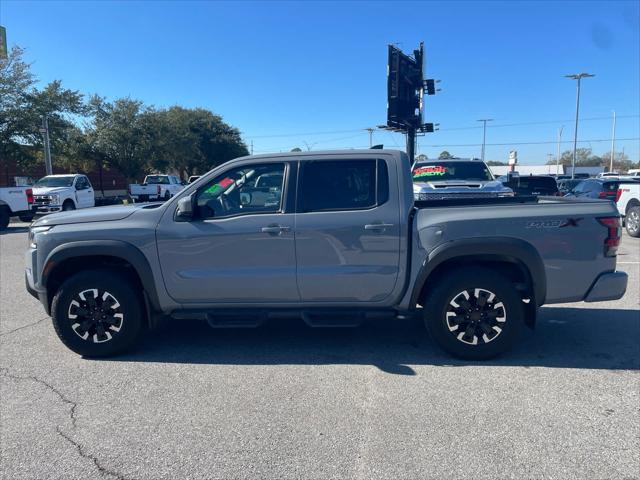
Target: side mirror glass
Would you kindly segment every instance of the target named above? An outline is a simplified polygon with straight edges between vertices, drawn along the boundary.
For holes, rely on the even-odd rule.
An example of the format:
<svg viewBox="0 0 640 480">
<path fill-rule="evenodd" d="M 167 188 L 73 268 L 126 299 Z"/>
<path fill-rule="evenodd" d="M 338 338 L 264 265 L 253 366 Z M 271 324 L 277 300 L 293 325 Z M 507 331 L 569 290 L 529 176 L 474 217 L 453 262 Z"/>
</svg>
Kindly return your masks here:
<svg viewBox="0 0 640 480">
<path fill-rule="evenodd" d="M 175 215 L 177 219 L 181 220 L 186 221 L 193 219 L 193 199 L 191 195 L 179 199 Z"/>
</svg>

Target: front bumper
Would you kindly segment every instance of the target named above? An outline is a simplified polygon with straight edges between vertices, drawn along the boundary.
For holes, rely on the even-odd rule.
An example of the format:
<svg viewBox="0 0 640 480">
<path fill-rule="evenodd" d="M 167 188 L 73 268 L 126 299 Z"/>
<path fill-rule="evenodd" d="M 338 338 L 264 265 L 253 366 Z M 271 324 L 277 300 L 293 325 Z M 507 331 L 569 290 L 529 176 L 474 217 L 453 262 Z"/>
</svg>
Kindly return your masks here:
<svg viewBox="0 0 640 480">
<path fill-rule="evenodd" d="M 25 285 L 28 293 L 39 300 L 43 306 L 47 314 L 50 314 L 49 301 L 46 289 L 38 285 L 37 270 L 37 252 L 35 249 L 29 248 L 25 254 Z"/>
<path fill-rule="evenodd" d="M 596 280 L 587 294 L 584 300 L 586 302 L 597 302 L 602 301 L 617 300 L 623 297 L 626 291 L 628 277 L 626 273 L 622 272 L 610 272 L 601 274 Z"/>
<path fill-rule="evenodd" d="M 48 205 L 46 206 L 36 206 L 33 208 L 33 212 L 38 215 L 44 215 L 52 213 L 54 213 L 62 211 L 62 207 L 58 205 Z"/>
</svg>

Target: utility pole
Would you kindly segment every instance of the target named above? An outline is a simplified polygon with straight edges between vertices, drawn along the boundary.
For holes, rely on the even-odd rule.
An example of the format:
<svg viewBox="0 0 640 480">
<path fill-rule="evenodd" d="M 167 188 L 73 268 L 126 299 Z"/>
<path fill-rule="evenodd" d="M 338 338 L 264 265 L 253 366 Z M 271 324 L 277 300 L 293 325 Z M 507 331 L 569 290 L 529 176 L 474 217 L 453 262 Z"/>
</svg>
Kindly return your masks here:
<svg viewBox="0 0 640 480">
<path fill-rule="evenodd" d="M 559 175 L 559 165 L 561 154 L 561 139 L 564 126 L 561 126 L 558 132 L 557 157 L 556 155 L 556 176 Z"/>
<path fill-rule="evenodd" d="M 613 117 L 612 138 L 611 148 L 610 161 L 610 167 L 609 172 L 613 172 L 613 165 L 614 159 L 615 145 L 616 123 L 616 113 L 617 112 L 613 111 Z"/>
<path fill-rule="evenodd" d="M 373 132 L 375 131 L 375 128 L 371 127 L 367 128 L 364 130 L 369 132 L 369 148 L 371 148 L 373 146 L 372 139 Z"/>
<path fill-rule="evenodd" d="M 253 145 L 253 140 L 251 140 L 250 151 L 250 152 L 252 156 L 254 152 Z"/>
<path fill-rule="evenodd" d="M 579 116 L 580 91 L 581 79 L 584 78 L 594 77 L 596 75 L 582 72 L 584 73 L 565 75 L 566 78 L 577 80 L 576 110 L 574 137 L 573 153 L 572 160 L 572 174 L 571 178 L 574 180 L 575 176 L 576 154 L 577 148 L 578 122 Z"/>
<path fill-rule="evenodd" d="M 406 137 L 406 150 L 411 164 L 412 166 L 415 159 L 416 128 L 412 127 L 408 127 Z"/>
<path fill-rule="evenodd" d="M 487 122 L 493 121 L 493 119 L 480 119 L 476 121 L 483 122 L 483 138 L 481 156 L 482 161 L 484 162 L 485 158 L 485 154 L 486 136 L 486 128 Z"/>
<path fill-rule="evenodd" d="M 44 142 L 44 156 L 46 172 L 46 175 L 53 175 L 52 167 L 52 163 L 50 149 L 50 144 L 48 123 L 48 119 L 45 113 L 43 116 L 42 126 L 40 130 L 43 134 Z"/>
</svg>

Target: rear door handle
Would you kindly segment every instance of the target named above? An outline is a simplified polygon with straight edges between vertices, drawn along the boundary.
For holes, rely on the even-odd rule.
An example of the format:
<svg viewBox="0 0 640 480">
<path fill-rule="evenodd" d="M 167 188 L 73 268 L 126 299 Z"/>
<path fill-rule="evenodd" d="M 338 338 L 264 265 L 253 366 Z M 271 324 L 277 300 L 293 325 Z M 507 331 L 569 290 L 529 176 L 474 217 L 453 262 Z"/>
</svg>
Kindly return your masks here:
<svg viewBox="0 0 640 480">
<path fill-rule="evenodd" d="M 261 232 L 265 233 L 274 234 L 279 234 L 283 232 L 289 232 L 291 228 L 287 226 L 273 225 L 268 225 L 270 226 L 263 227 L 261 228 Z"/>
<path fill-rule="evenodd" d="M 393 224 L 381 223 L 376 223 L 372 224 L 366 224 L 364 227 L 365 230 L 370 230 L 379 231 L 384 230 L 388 228 L 390 228 L 394 226 Z"/>
</svg>

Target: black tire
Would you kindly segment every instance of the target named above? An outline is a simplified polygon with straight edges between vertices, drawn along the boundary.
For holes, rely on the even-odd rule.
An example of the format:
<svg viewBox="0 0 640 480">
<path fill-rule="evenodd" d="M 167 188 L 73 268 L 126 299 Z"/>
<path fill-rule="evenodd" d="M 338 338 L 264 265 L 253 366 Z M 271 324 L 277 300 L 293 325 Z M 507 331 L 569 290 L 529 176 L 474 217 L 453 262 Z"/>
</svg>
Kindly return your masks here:
<svg viewBox="0 0 640 480">
<path fill-rule="evenodd" d="M 33 220 L 33 215 L 21 215 L 23 216 L 19 216 L 20 221 L 28 223 L 31 223 Z"/>
<path fill-rule="evenodd" d="M 51 313 L 54 329 L 61 340 L 70 350 L 87 357 L 106 357 L 124 352 L 136 344 L 144 329 L 143 310 L 140 299 L 136 294 L 137 290 L 126 277 L 114 271 L 99 269 L 77 273 L 64 282 L 53 298 Z M 92 308 L 99 308 L 92 313 Z M 97 289 L 98 295 L 94 295 Z"/>
<path fill-rule="evenodd" d="M 492 358 L 510 349 L 516 341 L 524 324 L 524 309 L 522 299 L 509 280 L 489 269 L 477 267 L 456 269 L 444 276 L 428 294 L 423 304 L 425 324 L 431 336 L 438 346 L 447 352 L 459 358 L 470 360 L 480 360 Z"/>
<path fill-rule="evenodd" d="M 628 234 L 632 237 L 640 237 L 640 206 L 635 206 L 630 208 L 627 212 L 625 219 L 625 226 Z"/>
<path fill-rule="evenodd" d="M 75 203 L 71 200 L 65 200 L 62 207 L 62 211 L 71 211 L 76 209 Z"/>
<path fill-rule="evenodd" d="M 1 207 L 0 205 L 0 230 L 5 230 L 8 226 L 10 221 L 10 217 L 9 212 L 6 207 Z"/>
<path fill-rule="evenodd" d="M 170 199 L 171 197 L 170 191 L 166 190 L 164 196 L 164 201 L 166 201 Z"/>
</svg>

